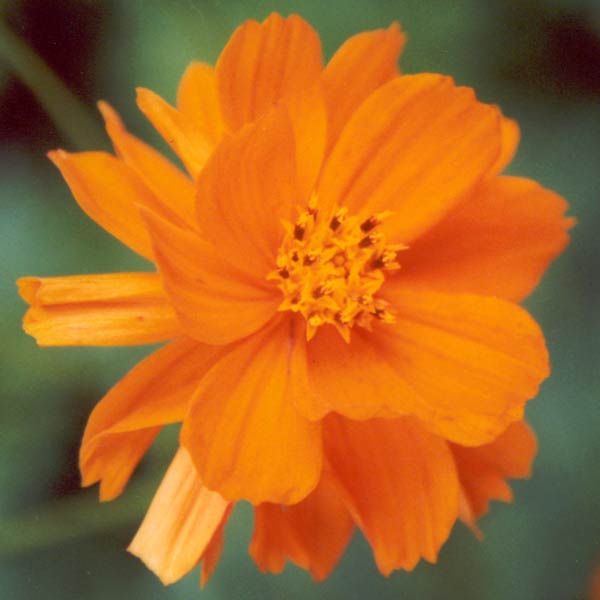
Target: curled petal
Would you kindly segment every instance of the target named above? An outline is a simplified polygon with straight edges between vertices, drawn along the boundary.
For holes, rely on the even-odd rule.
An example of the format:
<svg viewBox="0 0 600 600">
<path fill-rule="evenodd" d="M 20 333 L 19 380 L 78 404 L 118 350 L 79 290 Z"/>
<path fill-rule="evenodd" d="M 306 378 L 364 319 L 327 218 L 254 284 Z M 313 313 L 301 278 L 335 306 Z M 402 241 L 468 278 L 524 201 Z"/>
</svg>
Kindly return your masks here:
<svg viewBox="0 0 600 600">
<path fill-rule="evenodd" d="M 456 464 L 463 494 L 468 506 L 468 513 L 473 517 L 466 522 L 473 527 L 474 521 L 487 512 L 490 500 L 500 500 L 509 503 L 512 499 L 512 492 L 506 481 L 508 479 L 530 477 L 533 460 L 537 451 L 537 442 L 533 432 L 523 420 L 512 424 L 492 442 L 478 447 L 465 447 L 454 444 L 450 445 Z"/>
<path fill-rule="evenodd" d="M 267 503 L 255 507 L 255 525 L 253 537 L 250 546 L 250 553 L 262 571 L 281 572 L 287 559 L 310 572 L 314 579 L 318 581 L 325 579 L 330 573 L 346 548 L 351 537 L 353 529 L 353 522 L 340 496 L 339 491 L 329 475 L 324 473 L 314 491 L 298 504 L 289 506 Z"/>
<path fill-rule="evenodd" d="M 396 569 L 412 570 L 421 557 L 435 563 L 440 546 L 445 542 L 458 515 L 459 484 L 451 453 L 445 441 L 425 430 L 416 420 L 409 418 L 356 422 L 332 415 L 325 422 L 323 436 L 325 454 L 350 512 L 372 547 L 378 568 L 385 575 Z"/>
<path fill-rule="evenodd" d="M 20 294 L 31 306 L 24 318 L 24 328 L 41 346 L 104 346 L 150 344 L 171 339 L 181 334 L 181 326 L 166 296 L 159 277 L 152 273 L 124 273 L 120 274 L 87 275 L 49 278 L 27 277 L 18 280 Z"/>
<path fill-rule="evenodd" d="M 229 503 L 218 494 L 207 489 L 198 476 L 187 451 L 180 448 L 165 475 L 140 528 L 127 550 L 139 558 L 159 577 L 163 584 L 168 585 L 178 580 L 194 568 L 208 550 L 213 539 L 220 531 L 229 514 Z"/>
</svg>

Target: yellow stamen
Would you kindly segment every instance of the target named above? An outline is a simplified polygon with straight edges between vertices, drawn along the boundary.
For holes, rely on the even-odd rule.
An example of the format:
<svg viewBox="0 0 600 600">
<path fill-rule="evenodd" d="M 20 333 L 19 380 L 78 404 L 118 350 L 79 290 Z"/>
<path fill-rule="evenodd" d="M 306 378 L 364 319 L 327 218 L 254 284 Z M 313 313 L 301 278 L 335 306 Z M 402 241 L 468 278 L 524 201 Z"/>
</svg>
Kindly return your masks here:
<svg viewBox="0 0 600 600">
<path fill-rule="evenodd" d="M 307 339 L 311 339 L 319 327 L 326 324 L 333 325 L 344 339 L 349 343 L 351 328 L 356 325 L 370 330 L 373 318 L 389 324 L 394 321 L 394 316 L 388 304 L 376 295 L 384 282 L 386 273 L 400 268 L 397 258 L 398 252 L 407 247 L 400 244 L 387 244 L 383 233 L 375 230 L 391 213 L 387 211 L 373 215 L 365 220 L 348 214 L 348 210 L 342 207 L 334 212 L 332 217 L 320 221 L 315 199 L 311 199 L 308 209 L 303 211 L 294 224 L 285 222 L 286 235 L 277 257 L 277 269 L 268 275 L 268 279 L 276 281 L 284 296 L 279 311 L 289 310 L 303 314 L 307 322 Z"/>
</svg>

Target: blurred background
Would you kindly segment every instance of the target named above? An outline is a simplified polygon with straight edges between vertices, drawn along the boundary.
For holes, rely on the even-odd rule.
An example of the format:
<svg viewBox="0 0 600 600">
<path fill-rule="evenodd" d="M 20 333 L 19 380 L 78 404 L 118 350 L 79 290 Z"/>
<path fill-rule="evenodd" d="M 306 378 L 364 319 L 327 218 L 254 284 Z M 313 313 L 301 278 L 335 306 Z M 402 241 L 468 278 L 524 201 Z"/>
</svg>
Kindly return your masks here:
<svg viewBox="0 0 600 600">
<path fill-rule="evenodd" d="M 591 573 L 600 560 L 600 282 L 600 3 L 596 0 L 453 0 L 307 0 L 295 2 L 227 0 L 0 0 L 0 325 L 0 596 L 3 600 L 148 599 L 330 599 L 337 598 L 502 600 L 509 599 L 571 600 L 584 598 Z M 530 177 L 566 196 L 578 221 L 569 250 L 555 263 L 527 305 L 546 332 L 554 372 L 527 413 L 539 437 L 540 450 L 532 480 L 513 484 L 517 501 L 511 505 L 496 504 L 481 524 L 486 538 L 482 544 L 458 524 L 435 565 L 422 564 L 412 573 L 399 572 L 386 579 L 377 573 L 368 546 L 358 533 L 334 574 L 324 583 L 314 585 L 307 574 L 290 565 L 281 576 L 261 575 L 246 552 L 252 528 L 252 512 L 241 505 L 227 527 L 224 557 L 208 588 L 200 592 L 198 571 L 167 589 L 126 550 L 174 449 L 177 431 L 164 432 L 123 496 L 110 504 L 98 504 L 96 489 L 80 491 L 76 453 L 87 416 L 102 394 L 151 349 L 39 349 L 19 326 L 25 309 L 13 282 L 19 275 L 58 275 L 135 270 L 146 266 L 80 212 L 58 172 L 44 156 L 56 146 L 72 150 L 109 148 L 94 103 L 104 97 L 119 111 L 132 131 L 170 153 L 135 108 L 135 86 L 144 85 L 173 101 L 179 76 L 193 58 L 213 62 L 234 28 L 247 18 L 262 19 L 272 11 L 301 13 L 321 33 L 326 58 L 348 35 L 400 21 L 410 38 L 400 65 L 405 72 L 433 71 L 451 74 L 462 84 L 473 86 L 482 100 L 496 103 L 522 126 L 522 144 L 509 172 Z M 40 66 L 39 57 L 59 76 L 54 78 Z"/>
</svg>

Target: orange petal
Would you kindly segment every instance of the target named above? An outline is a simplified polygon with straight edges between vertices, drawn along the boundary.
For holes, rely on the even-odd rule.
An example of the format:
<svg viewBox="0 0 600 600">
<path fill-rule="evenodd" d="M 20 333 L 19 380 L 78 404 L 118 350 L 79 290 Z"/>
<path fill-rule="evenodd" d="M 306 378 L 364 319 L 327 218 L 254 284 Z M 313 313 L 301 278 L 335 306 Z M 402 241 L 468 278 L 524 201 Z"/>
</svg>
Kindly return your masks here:
<svg viewBox="0 0 600 600">
<path fill-rule="evenodd" d="M 282 322 L 258 333 L 237 344 L 236 349 L 217 364 L 203 380 L 184 423 L 181 436 L 182 444 L 189 450 L 201 476 L 208 487 L 217 491 L 230 500 L 245 499 L 256 505 L 265 501 L 290 504 L 300 501 L 317 485 L 321 467 L 320 425 L 306 420 L 297 414 L 290 399 L 291 391 L 296 384 L 288 356 L 292 340 L 287 319 Z"/>
<path fill-rule="evenodd" d="M 262 24 L 250 19 L 235 31 L 221 54 L 216 67 L 217 82 L 224 121 L 231 130 L 235 131 L 247 123 L 257 120 L 278 102 L 300 95 L 320 78 L 322 66 L 321 46 L 318 35 L 308 23 L 296 15 L 285 18 L 273 13 Z"/>
<path fill-rule="evenodd" d="M 182 328 L 166 296 L 158 275 L 151 273 L 122 273 L 118 274 L 87 275 L 49 278 L 27 277 L 18 280 L 19 293 L 31 306 L 24 318 L 24 330 L 42 346 L 104 346 L 150 344 L 171 339 L 181 334 Z"/>
<path fill-rule="evenodd" d="M 319 420 L 329 412 L 333 411 L 343 414 L 349 418 L 361 420 L 381 416 L 382 411 L 387 408 L 393 411 L 393 415 L 409 414 L 416 400 L 408 400 L 415 396 L 414 392 L 407 387 L 393 367 L 388 361 L 384 349 L 379 348 L 371 332 L 356 328 L 352 331 L 350 344 L 346 343 L 332 326 L 320 327 L 314 338 L 307 344 L 306 357 L 306 368 L 310 385 L 310 392 L 303 391 L 294 395 L 294 400 L 299 413 L 312 420 Z M 296 359 L 299 370 L 303 367 L 301 353 Z"/>
<path fill-rule="evenodd" d="M 49 152 L 49 157 L 60 170 L 79 205 L 86 214 L 112 235 L 144 257 L 152 261 L 152 254 L 147 233 L 138 212 L 137 205 L 148 206 L 160 211 L 158 203 L 153 195 L 137 176 L 133 170 L 122 161 L 104 152 L 87 152 L 71 154 L 60 150 Z"/>
<path fill-rule="evenodd" d="M 156 208 L 167 218 L 177 223 L 195 224 L 195 216 L 194 186 L 191 180 L 170 162 L 155 150 L 128 132 L 116 112 L 107 103 L 100 101 L 98 105 L 106 124 L 107 131 L 121 160 L 134 170 L 136 174 L 154 195 L 157 200 Z"/>
<path fill-rule="evenodd" d="M 406 406 L 432 431 L 462 445 L 475 446 L 491 442 L 512 422 L 522 418 L 525 402 L 536 395 L 540 384 L 549 374 L 548 356 L 542 333 L 537 325 L 525 310 L 514 304 L 495 298 L 463 294 L 447 294 L 407 288 L 386 295 L 396 314 L 395 324 L 378 326 L 374 339 L 388 364 L 392 365 L 405 384 L 399 396 L 405 395 Z"/>
<path fill-rule="evenodd" d="M 520 139 L 520 129 L 517 122 L 506 117 L 502 117 L 501 122 L 501 151 L 492 170 L 494 173 L 499 174 L 507 167 L 514 157 L 517 151 Z"/>
<path fill-rule="evenodd" d="M 328 576 L 340 558 L 350 540 L 353 529 L 353 522 L 339 495 L 337 488 L 329 476 L 324 474 L 315 490 L 299 503 L 291 506 L 267 503 L 256 506 L 254 532 L 250 547 L 250 552 L 261 571 L 277 573 L 282 571 L 287 559 L 309 571 L 316 581 L 321 581 Z"/>
<path fill-rule="evenodd" d="M 537 451 L 537 443 L 534 433 L 523 420 L 512 424 L 490 444 L 472 448 L 463 447 L 455 444 L 450 445 L 457 467 L 462 490 L 469 507 L 473 519 L 477 519 L 487 512 L 490 500 L 500 500 L 509 503 L 512 499 L 512 492 L 505 480 L 511 478 L 525 478 L 530 476 L 532 463 Z"/>
<path fill-rule="evenodd" d="M 181 159 L 189 173 L 195 178 L 206 162 L 214 147 L 214 142 L 209 138 L 207 133 L 199 129 L 191 118 L 187 114 L 177 110 L 152 91 L 144 88 L 137 88 L 137 102 L 139 108 Z"/>
<path fill-rule="evenodd" d="M 370 94 L 398 74 L 397 62 L 406 40 L 398 24 L 394 23 L 390 28 L 360 33 L 350 38 L 338 49 L 323 71 L 323 81 L 329 112 L 329 136 L 330 144 L 336 141 L 345 124 L 360 105 Z"/>
<path fill-rule="evenodd" d="M 323 436 L 325 454 L 337 479 L 342 494 L 353 517 L 372 547 L 378 568 L 385 575 L 396 569 L 412 570 L 421 557 L 435 563 L 440 546 L 445 542 L 458 515 L 459 484 L 451 453 L 446 443 L 438 437 L 427 432 L 416 420 L 409 418 L 356 422 L 332 415 L 325 422 Z"/>
<path fill-rule="evenodd" d="M 266 115 L 253 126 L 247 126 L 234 136 L 222 142 L 209 160 L 198 181 L 197 209 L 200 226 L 207 240 L 232 264 L 256 277 L 264 279 L 275 267 L 275 258 L 284 233 L 281 218 L 291 219 L 293 207 L 303 200 L 297 196 L 295 160 L 295 145 L 292 125 L 286 109 L 282 108 Z"/>
<path fill-rule="evenodd" d="M 457 88 L 449 77 L 426 74 L 397 77 L 374 92 L 354 114 L 344 129 L 325 166 L 320 185 L 320 204 L 326 208 L 345 206 L 352 212 L 367 216 L 385 210 L 391 210 L 395 214 L 383 225 L 389 237 L 407 243 L 437 222 L 484 176 L 497 158 L 500 147 L 500 120 L 498 109 L 477 102 L 471 88 Z"/>
<path fill-rule="evenodd" d="M 173 342 L 157 351 L 133 368 L 119 383 L 114 386 L 95 408 L 88 421 L 80 452 L 80 466 L 85 487 L 101 480 L 100 496 L 102 500 L 109 500 L 120 494 L 131 474 L 162 425 L 183 420 L 192 394 L 203 375 L 226 350 L 198 344 L 192 340 L 185 338 Z"/>
<path fill-rule="evenodd" d="M 202 589 L 206 585 L 213 574 L 220 560 L 223 549 L 224 541 L 224 529 L 234 505 L 230 504 L 221 522 L 221 524 L 215 532 L 202 557 L 202 562 L 200 584 Z"/>
<path fill-rule="evenodd" d="M 150 211 L 144 214 L 152 237 L 157 263 L 173 305 L 187 333 L 202 342 L 213 344 L 224 344 L 242 338 L 260 328 L 274 316 L 281 299 L 275 288 L 264 279 L 257 281 L 224 261 L 216 249 L 209 245 L 194 232 L 178 228 Z"/>
<path fill-rule="evenodd" d="M 194 568 L 201 559 L 228 515 L 228 503 L 218 494 L 205 488 L 196 472 L 188 453 L 180 447 L 155 495 L 143 522 L 127 550 L 143 561 L 160 579 L 165 586 L 178 580 Z"/>
<path fill-rule="evenodd" d="M 181 80 L 177 94 L 177 108 L 184 117 L 194 124 L 195 128 L 203 133 L 204 137 L 215 146 L 219 143 L 224 133 L 224 126 L 221 115 L 215 72 L 212 66 L 203 63 L 193 62 L 187 68 Z"/>
<path fill-rule="evenodd" d="M 391 286 L 398 289 L 405 287 L 408 281 L 445 291 L 474 293 L 497 296 L 517 301 L 529 294 L 535 287 L 549 264 L 565 247 L 569 240 L 567 231 L 573 224 L 573 219 L 563 217 L 568 205 L 561 197 L 530 180 L 511 177 L 493 177 L 486 181 L 455 211 L 411 246 L 410 250 L 402 254 L 402 270 Z"/>
</svg>

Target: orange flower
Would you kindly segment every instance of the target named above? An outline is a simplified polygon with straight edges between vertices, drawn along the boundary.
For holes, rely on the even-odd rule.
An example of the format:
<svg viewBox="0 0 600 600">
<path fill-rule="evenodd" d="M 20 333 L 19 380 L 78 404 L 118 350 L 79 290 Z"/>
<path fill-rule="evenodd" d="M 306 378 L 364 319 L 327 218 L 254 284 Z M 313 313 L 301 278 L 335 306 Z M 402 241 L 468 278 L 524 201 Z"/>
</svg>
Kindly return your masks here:
<svg viewBox="0 0 600 600">
<path fill-rule="evenodd" d="M 162 425 L 183 421 L 180 448 L 130 549 L 168 584 L 203 560 L 203 581 L 217 564 L 225 522 L 234 503 L 243 498 L 255 505 L 256 527 L 250 550 L 262 570 L 280 571 L 287 558 L 323 579 L 331 571 L 357 524 L 370 543 L 381 573 L 413 568 L 421 557 L 433 561 L 459 515 L 473 527 L 491 499 L 511 500 L 506 478 L 527 476 L 535 451 L 535 439 L 523 421 L 524 406 L 550 372 L 542 333 L 529 315 L 516 304 L 534 288 L 550 261 L 566 246 L 571 219 L 564 218 L 565 200 L 530 180 L 499 175 L 516 150 L 519 129 L 495 107 L 479 103 L 471 91 L 440 75 L 398 75 L 396 64 L 405 39 L 397 26 L 351 37 L 323 69 L 319 36 L 301 18 L 272 15 L 262 24 L 249 20 L 234 33 L 214 68 L 193 63 L 182 77 L 175 109 L 149 90 L 138 90 L 139 107 L 182 159 L 187 175 L 127 131 L 109 105 L 100 104 L 117 156 L 99 152 L 71 154 L 59 150 L 50 154 L 83 210 L 114 236 L 157 266 L 157 272 L 19 280 L 22 297 L 31 305 L 23 326 L 42 345 L 123 345 L 170 341 L 127 374 L 94 409 L 85 431 L 80 458 L 84 486 L 99 482 L 103 501 L 117 497 Z"/>
</svg>

